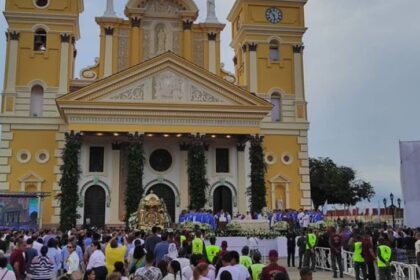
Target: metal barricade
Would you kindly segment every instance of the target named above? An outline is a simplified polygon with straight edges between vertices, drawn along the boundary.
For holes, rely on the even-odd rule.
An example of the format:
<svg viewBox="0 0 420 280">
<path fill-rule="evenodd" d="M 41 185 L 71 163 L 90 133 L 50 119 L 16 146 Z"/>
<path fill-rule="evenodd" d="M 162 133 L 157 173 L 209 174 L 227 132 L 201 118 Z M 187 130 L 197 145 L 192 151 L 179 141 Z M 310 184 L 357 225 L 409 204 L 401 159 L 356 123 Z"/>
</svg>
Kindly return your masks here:
<svg viewBox="0 0 420 280">
<path fill-rule="evenodd" d="M 417 278 L 417 274 L 416 267 L 417 266 L 399 262 L 391 262 L 392 269 L 393 273 L 393 279 L 400 280 L 416 280 Z"/>
</svg>

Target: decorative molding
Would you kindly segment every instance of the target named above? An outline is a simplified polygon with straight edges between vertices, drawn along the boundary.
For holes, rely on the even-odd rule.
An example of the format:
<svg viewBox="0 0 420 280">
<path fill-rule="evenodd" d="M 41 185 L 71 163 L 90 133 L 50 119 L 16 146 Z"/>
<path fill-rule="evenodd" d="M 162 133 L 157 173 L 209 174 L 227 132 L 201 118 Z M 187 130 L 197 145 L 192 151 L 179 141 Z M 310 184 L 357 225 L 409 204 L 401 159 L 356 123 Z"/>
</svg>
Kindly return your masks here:
<svg viewBox="0 0 420 280">
<path fill-rule="evenodd" d="M 183 29 L 184 31 L 188 30 L 191 31 L 192 29 L 193 21 L 189 19 L 185 20 L 183 22 Z"/>
<path fill-rule="evenodd" d="M 106 27 L 104 28 L 105 32 L 105 36 L 106 35 L 112 36 L 114 32 L 114 28 L 112 27 Z"/>
<path fill-rule="evenodd" d="M 236 146 L 238 152 L 244 152 L 246 147 L 246 143 L 240 142 L 242 143 L 237 143 Z"/>
<path fill-rule="evenodd" d="M 24 149 L 17 152 L 19 153 L 16 154 L 16 158 L 18 162 L 24 164 L 28 163 L 31 159 L 31 154 L 29 150 Z"/>
<path fill-rule="evenodd" d="M 19 40 L 20 36 L 20 33 L 16 31 L 13 31 L 9 32 L 9 39 L 12 40 Z"/>
<path fill-rule="evenodd" d="M 111 190 L 109 186 L 103 181 L 99 179 L 94 178 L 93 180 L 90 180 L 85 183 L 80 187 L 79 196 L 79 207 L 84 207 L 84 199 L 85 193 L 89 187 L 94 186 L 99 186 L 103 188 L 105 192 L 106 196 L 106 206 L 108 209 L 111 205 Z"/>
<path fill-rule="evenodd" d="M 98 76 L 98 75 L 93 69 L 98 67 L 98 66 L 100 62 L 99 58 L 95 58 L 95 64 L 82 69 L 80 72 L 80 76 L 82 79 L 83 80 L 96 80 Z"/>
<path fill-rule="evenodd" d="M 44 164 L 48 162 L 50 158 L 50 156 L 49 152 L 45 149 L 38 151 L 35 155 L 36 161 L 39 163 Z"/>
<path fill-rule="evenodd" d="M 217 37 L 217 33 L 213 32 L 209 32 L 211 33 L 208 33 L 208 40 L 211 41 L 216 41 Z"/>
<path fill-rule="evenodd" d="M 244 53 L 247 52 L 247 45 L 245 44 L 243 45 L 242 46 L 242 50 Z"/>
<path fill-rule="evenodd" d="M 293 45 L 293 52 L 296 53 L 302 53 L 305 47 L 303 44 L 296 44 L 298 45 Z"/>
<path fill-rule="evenodd" d="M 71 38 L 71 34 L 66 33 L 62 33 L 61 35 L 60 33 L 61 43 L 69 43 Z"/>
<path fill-rule="evenodd" d="M 131 27 L 136 28 L 140 28 L 141 23 L 142 19 L 139 17 L 134 17 L 130 18 Z"/>
<path fill-rule="evenodd" d="M 249 50 L 251 51 L 255 51 L 253 52 L 257 51 L 258 44 L 254 43 L 251 43 L 247 46 L 249 46 Z"/>
</svg>

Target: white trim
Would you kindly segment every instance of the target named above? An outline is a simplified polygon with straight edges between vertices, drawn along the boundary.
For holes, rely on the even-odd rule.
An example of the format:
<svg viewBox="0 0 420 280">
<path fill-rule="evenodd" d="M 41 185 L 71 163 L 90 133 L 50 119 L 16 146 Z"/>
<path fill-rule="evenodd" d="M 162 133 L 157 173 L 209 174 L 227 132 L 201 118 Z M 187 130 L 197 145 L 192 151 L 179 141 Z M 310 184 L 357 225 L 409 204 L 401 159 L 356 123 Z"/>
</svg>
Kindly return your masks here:
<svg viewBox="0 0 420 280">
<path fill-rule="evenodd" d="M 46 82 L 42 80 L 34 79 L 36 80 L 32 80 L 27 83 L 27 86 L 30 91 L 34 86 L 38 85 L 42 87 L 44 91 L 44 94 L 48 86 Z"/>
<path fill-rule="evenodd" d="M 153 173 L 157 175 L 164 175 L 170 173 L 174 167 L 176 162 L 176 157 L 174 153 L 171 149 L 165 148 L 164 146 L 156 145 L 152 145 L 150 150 L 145 153 L 145 157 L 144 164 L 146 168 L 147 166 L 149 170 Z M 157 150 L 164 150 L 168 152 L 171 156 L 172 161 L 170 167 L 166 170 L 161 172 L 156 170 L 151 166 L 150 165 L 150 157 L 152 153 L 156 151 Z"/>
<path fill-rule="evenodd" d="M 113 36 L 111 35 L 106 35 L 105 38 L 105 53 L 104 72 L 104 77 L 108 77 L 108 76 L 112 75 L 113 59 Z"/>
<path fill-rule="evenodd" d="M 219 187 L 223 186 L 229 188 L 231 192 L 232 196 L 232 212 L 234 212 L 229 214 L 233 215 L 233 213 L 237 212 L 238 202 L 238 195 L 236 187 L 230 182 L 228 181 L 220 182 L 222 181 L 218 181 L 211 185 L 210 187 L 207 196 L 208 194 L 208 206 L 212 208 L 214 207 L 213 202 L 213 198 L 215 190 Z"/>
<path fill-rule="evenodd" d="M 36 24 L 32 26 L 31 30 L 34 32 L 38 31 L 36 30 L 43 29 L 47 34 L 50 30 L 50 29 L 47 25 L 43 24 Z M 35 3 L 36 0 L 34 0 Z"/>
<path fill-rule="evenodd" d="M 84 222 L 84 214 L 85 214 L 84 210 L 85 204 L 84 206 L 85 200 L 85 194 L 87 190 L 88 189 L 93 186 L 97 186 L 102 187 L 105 193 L 105 224 L 107 224 L 109 217 L 109 212 L 111 204 L 111 190 L 108 184 L 102 180 L 98 179 L 97 181 L 90 178 L 88 178 L 88 180 L 82 185 L 79 184 L 79 202 L 78 211 L 80 215 L 80 219 L 78 219 L 78 224 L 83 224 Z"/>
<path fill-rule="evenodd" d="M 214 74 L 216 74 L 216 41 L 214 40 L 209 40 L 209 71 L 213 73 Z"/>
<path fill-rule="evenodd" d="M 44 149 L 43 149 L 39 151 L 35 154 L 36 161 L 39 163 L 43 164 L 48 162 L 50 158 L 50 155 L 48 151 Z M 46 155 L 45 159 L 42 160 L 40 157 L 40 156 L 42 153 Z"/>
<path fill-rule="evenodd" d="M 68 68 L 69 58 L 69 42 L 61 42 L 60 64 L 59 83 L 59 87 L 58 94 L 66 94 L 68 91 L 68 74 L 69 66 Z"/>
<path fill-rule="evenodd" d="M 281 160 L 283 164 L 287 165 L 291 165 L 293 163 L 294 159 L 292 155 L 290 153 L 286 152 L 281 155 Z M 289 161 L 287 161 L 286 162 L 285 157 L 289 157 Z"/>
<path fill-rule="evenodd" d="M 257 56 L 257 52 L 255 51 L 249 51 L 250 53 L 250 92 L 254 93 L 258 93 L 258 73 Z"/>
<path fill-rule="evenodd" d="M 17 63 L 18 49 L 18 45 L 19 41 L 17 40 L 9 40 L 9 57 L 7 69 L 7 77 L 5 93 L 14 93 L 16 90 L 16 81 Z"/>
<path fill-rule="evenodd" d="M 277 158 L 273 152 L 269 152 L 264 155 L 264 160 L 266 164 L 271 165 L 275 164 L 277 162 Z M 271 160 L 272 161 L 268 160 L 268 158 L 270 155 L 273 159 Z"/>
<path fill-rule="evenodd" d="M 44 6 L 38 6 L 36 2 L 38 0 L 33 0 L 33 3 L 36 8 L 41 9 L 47 9 L 49 6 L 51 2 L 51 0 L 47 0 L 47 4 Z"/>
<path fill-rule="evenodd" d="M 31 155 L 30 151 L 26 149 L 23 149 L 19 151 L 16 155 L 16 157 L 19 163 L 25 164 L 29 162 L 31 159 Z M 25 152 L 27 155 L 27 159 L 22 159 L 21 157 Z"/>
</svg>

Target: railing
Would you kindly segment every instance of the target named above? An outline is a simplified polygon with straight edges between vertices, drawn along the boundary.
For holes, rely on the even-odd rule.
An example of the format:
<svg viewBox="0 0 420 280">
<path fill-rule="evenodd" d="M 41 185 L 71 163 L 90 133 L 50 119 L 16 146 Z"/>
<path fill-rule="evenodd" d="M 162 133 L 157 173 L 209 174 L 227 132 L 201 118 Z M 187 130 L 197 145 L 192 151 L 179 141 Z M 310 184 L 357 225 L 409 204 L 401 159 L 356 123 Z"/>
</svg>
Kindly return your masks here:
<svg viewBox="0 0 420 280">
<path fill-rule="evenodd" d="M 392 279 L 401 280 L 420 280 L 420 267 L 416 265 L 392 261 L 391 263 L 393 275 Z M 316 268 L 324 270 L 330 271 L 332 270 L 331 259 L 331 255 L 330 248 L 318 247 L 315 249 L 316 255 Z M 355 277 L 354 265 L 353 260 L 353 252 L 343 251 L 342 250 L 343 272 L 344 274 L 353 277 Z"/>
</svg>

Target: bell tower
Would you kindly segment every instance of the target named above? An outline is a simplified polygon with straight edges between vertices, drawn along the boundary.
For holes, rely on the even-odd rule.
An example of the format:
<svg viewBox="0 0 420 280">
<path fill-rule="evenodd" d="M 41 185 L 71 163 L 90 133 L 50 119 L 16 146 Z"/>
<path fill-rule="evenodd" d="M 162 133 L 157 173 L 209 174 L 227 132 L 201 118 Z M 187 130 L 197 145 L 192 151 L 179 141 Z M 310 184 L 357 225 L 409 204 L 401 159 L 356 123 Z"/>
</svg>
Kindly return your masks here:
<svg viewBox="0 0 420 280">
<path fill-rule="evenodd" d="M 231 46 L 235 52 L 234 62 L 237 81 L 238 85 L 247 89 L 258 96 L 271 102 L 273 106 L 271 113 L 264 120 L 261 125 L 261 131 L 265 137 L 264 141 L 267 167 L 267 206 L 278 209 L 280 204 L 284 208 L 309 208 L 311 204 L 310 195 L 307 133 L 309 126 L 307 119 L 306 102 L 304 91 L 303 59 L 302 57 L 304 48 L 302 38 L 306 30 L 304 18 L 304 6 L 308 0 L 237 0 L 228 16 L 232 29 L 232 39 Z"/>
<path fill-rule="evenodd" d="M 56 223 L 57 204 L 54 198 L 59 190 L 57 183 L 60 177 L 61 151 L 63 145 L 65 126 L 59 115 L 55 101 L 56 98 L 69 92 L 69 83 L 73 78 L 76 50 L 75 45 L 80 36 L 79 27 L 79 15 L 84 9 L 83 0 L 6 0 L 4 13 L 8 26 L 6 33 L 7 44 L 4 83 L 0 121 L 2 128 L 0 150 L 0 191 L 21 192 L 45 192 L 51 195 L 43 201 L 44 214 L 40 218 L 45 223 Z"/>
</svg>

